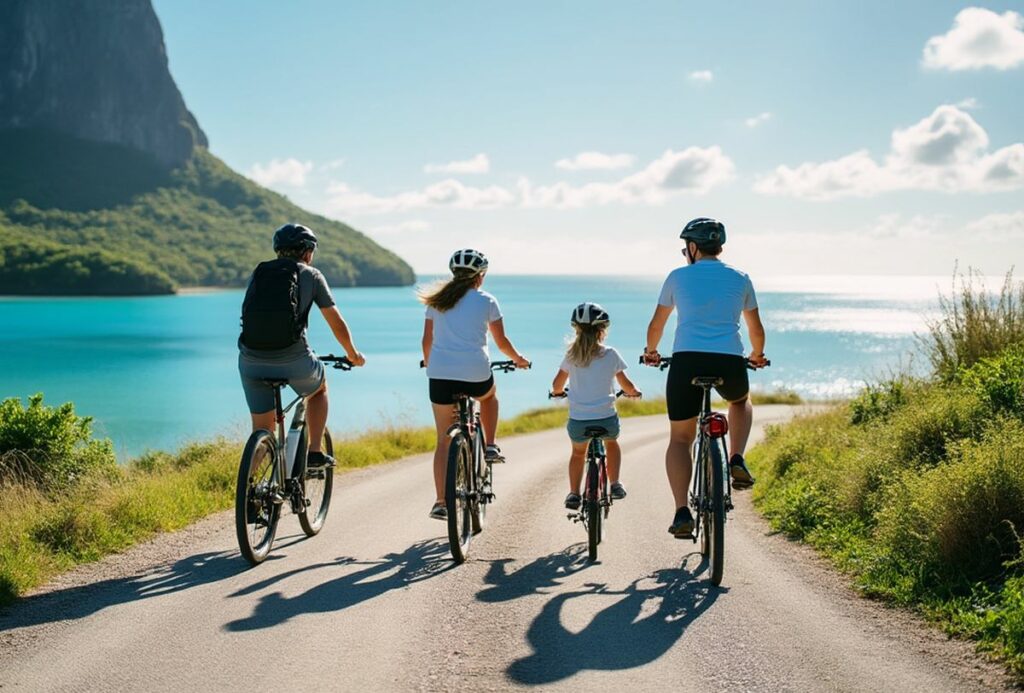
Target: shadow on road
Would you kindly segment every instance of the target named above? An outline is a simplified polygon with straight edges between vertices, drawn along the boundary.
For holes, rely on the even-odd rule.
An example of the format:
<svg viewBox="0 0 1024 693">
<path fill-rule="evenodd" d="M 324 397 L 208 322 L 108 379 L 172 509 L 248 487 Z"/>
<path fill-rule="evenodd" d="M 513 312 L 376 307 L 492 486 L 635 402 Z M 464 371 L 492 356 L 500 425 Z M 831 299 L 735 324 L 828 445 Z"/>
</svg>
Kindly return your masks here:
<svg viewBox="0 0 1024 693">
<path fill-rule="evenodd" d="M 248 567 L 238 556 L 237 551 L 200 553 L 180 560 L 166 567 L 157 569 L 144 575 L 113 579 L 48 592 L 39 595 L 24 597 L 0 612 L 0 631 L 32 626 L 46 623 L 84 618 L 112 606 L 175 593 L 199 585 L 215 582 L 242 572 Z"/>
<path fill-rule="evenodd" d="M 492 561 L 484 579 L 487 586 L 475 595 L 477 600 L 492 603 L 512 600 L 558 586 L 560 580 L 581 570 L 590 565 L 586 558 L 586 545 L 581 543 L 572 545 L 563 550 L 536 559 L 530 563 L 510 573 L 506 573 L 506 565 L 515 559 L 507 558 Z"/>
<path fill-rule="evenodd" d="M 589 585 L 587 589 L 557 594 L 547 601 L 525 634 L 535 653 L 511 663 L 506 673 L 513 681 L 530 685 L 548 684 L 565 679 L 583 670 L 621 670 L 642 666 L 659 658 L 673 646 L 689 625 L 713 604 L 724 589 L 712 587 L 702 576 L 707 564 L 703 561 L 689 569 L 686 564 L 694 560 L 693 554 L 684 561 L 682 568 L 661 570 L 634 581 L 623 590 L 609 590 L 603 585 Z M 563 625 L 563 607 L 572 599 L 583 599 L 595 595 L 611 595 L 622 597 L 597 613 L 581 631 L 573 632 Z"/>
<path fill-rule="evenodd" d="M 455 564 L 450 560 L 447 541 L 433 539 L 417 542 L 401 553 L 391 553 L 376 561 L 361 561 L 345 557 L 329 562 L 310 565 L 271 577 L 233 593 L 232 597 L 246 596 L 288 577 L 312 570 L 349 565 L 366 566 L 358 570 L 319 584 L 293 597 L 285 597 L 278 591 L 261 597 L 251 616 L 225 624 L 228 631 L 247 631 L 276 626 L 302 614 L 334 612 L 365 602 L 386 593 L 430 578 L 452 568 Z"/>
</svg>

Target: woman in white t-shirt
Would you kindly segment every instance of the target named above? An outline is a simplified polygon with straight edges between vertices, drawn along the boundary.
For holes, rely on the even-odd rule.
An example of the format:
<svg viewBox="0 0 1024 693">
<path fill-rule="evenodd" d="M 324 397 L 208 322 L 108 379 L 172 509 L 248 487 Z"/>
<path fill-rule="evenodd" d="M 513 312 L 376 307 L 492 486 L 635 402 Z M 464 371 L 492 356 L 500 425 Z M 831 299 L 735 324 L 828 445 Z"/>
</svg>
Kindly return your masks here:
<svg viewBox="0 0 1024 693">
<path fill-rule="evenodd" d="M 419 297 L 426 307 L 422 347 L 429 383 L 429 390 L 437 432 L 437 442 L 433 464 L 436 498 L 429 517 L 447 520 L 444 492 L 449 439 L 447 432 L 453 420 L 454 395 L 461 393 L 467 394 L 480 402 L 480 416 L 485 438 L 487 460 L 493 463 L 505 462 L 495 441 L 499 410 L 487 346 L 487 335 L 489 331 L 497 347 L 520 368 L 529 368 L 530 362 L 518 352 L 505 334 L 502 316 L 497 300 L 490 294 L 480 290 L 488 267 L 486 256 L 476 250 L 466 249 L 454 252 L 448 265 L 454 277 L 420 292 Z"/>
<path fill-rule="evenodd" d="M 615 382 L 617 381 L 628 397 L 639 397 L 641 394 L 625 374 L 626 364 L 617 350 L 603 344 L 610 322 L 608 314 L 600 305 L 593 303 L 582 303 L 573 312 L 571 322 L 576 334 L 552 383 L 552 396 L 563 395 L 568 380 L 569 417 L 567 428 L 572 447 L 569 465 L 569 492 L 565 500 L 565 508 L 577 510 L 581 503 L 580 491 L 586 452 L 590 440 L 585 434 L 586 427 L 599 426 L 609 432 L 603 437 L 607 455 L 608 476 L 611 483 L 610 494 L 613 499 L 626 498 L 626 492 L 620 480 L 621 449 L 617 442 L 620 426 L 615 407 Z"/>
</svg>

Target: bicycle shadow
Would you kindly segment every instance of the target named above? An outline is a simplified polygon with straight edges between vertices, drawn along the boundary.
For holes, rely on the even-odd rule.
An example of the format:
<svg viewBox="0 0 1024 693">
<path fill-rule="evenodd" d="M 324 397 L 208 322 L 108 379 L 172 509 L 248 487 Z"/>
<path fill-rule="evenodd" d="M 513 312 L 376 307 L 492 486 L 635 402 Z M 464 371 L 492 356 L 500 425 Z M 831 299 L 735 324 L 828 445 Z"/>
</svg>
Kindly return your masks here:
<svg viewBox="0 0 1024 693">
<path fill-rule="evenodd" d="M 541 557 L 510 573 L 506 572 L 506 566 L 514 560 L 510 558 L 492 560 L 483 581 L 488 585 L 477 593 L 476 598 L 480 602 L 494 603 L 508 601 L 540 592 L 547 588 L 557 587 L 562 579 L 580 571 L 591 565 L 586 558 L 587 548 L 585 544 L 577 543 L 557 552 Z"/>
<path fill-rule="evenodd" d="M 280 591 L 262 596 L 250 616 L 227 623 L 223 628 L 235 632 L 249 631 L 280 625 L 299 615 L 340 611 L 440 574 L 455 567 L 448 553 L 448 543 L 439 539 L 418 541 L 401 553 L 389 553 L 379 560 L 361 561 L 345 556 L 334 561 L 304 566 L 245 587 L 229 596 L 238 597 L 249 595 L 293 575 L 311 570 L 348 565 L 358 565 L 366 567 L 317 585 L 294 597 L 285 597 Z"/>
<path fill-rule="evenodd" d="M 706 570 L 706 560 L 691 568 L 687 568 L 691 553 L 680 568 L 659 570 L 636 580 L 623 590 L 609 590 L 603 585 L 591 585 L 586 589 L 557 594 L 547 601 L 527 630 L 526 639 L 535 652 L 512 663 L 505 672 L 511 680 L 528 685 L 552 684 L 586 670 L 624 670 L 648 664 L 665 654 L 680 638 L 688 626 L 710 607 L 726 589 L 714 587 L 700 575 Z M 562 609 L 570 600 L 593 595 L 621 595 L 621 599 L 597 613 L 583 629 L 577 632 L 570 631 L 562 623 Z"/>
<path fill-rule="evenodd" d="M 247 569 L 248 565 L 239 560 L 236 550 L 195 554 L 141 575 L 110 579 L 24 597 L 0 610 L 0 632 L 55 622 L 81 619 L 113 606 L 173 594 L 194 587 L 219 581 L 236 575 Z"/>
</svg>

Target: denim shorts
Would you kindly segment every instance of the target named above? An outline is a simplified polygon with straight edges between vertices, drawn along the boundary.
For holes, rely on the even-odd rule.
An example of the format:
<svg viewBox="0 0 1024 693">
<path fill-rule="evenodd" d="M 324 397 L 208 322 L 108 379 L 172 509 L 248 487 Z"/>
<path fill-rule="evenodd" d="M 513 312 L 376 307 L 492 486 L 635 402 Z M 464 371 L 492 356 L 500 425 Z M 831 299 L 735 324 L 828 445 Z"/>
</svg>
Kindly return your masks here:
<svg viewBox="0 0 1024 693">
<path fill-rule="evenodd" d="M 609 432 L 601 438 L 607 440 L 614 440 L 618 438 L 620 431 L 619 416 L 616 414 L 606 418 L 590 420 L 583 420 L 569 419 L 567 425 L 567 431 L 571 441 L 577 443 L 587 442 L 590 439 L 585 434 L 586 427 L 597 426 L 605 428 Z"/>
<path fill-rule="evenodd" d="M 250 412 L 254 414 L 264 413 L 275 410 L 273 387 L 261 381 L 262 379 L 272 379 L 287 380 L 292 389 L 299 395 L 308 396 L 317 391 L 323 383 L 325 377 L 323 363 L 311 352 L 294 359 L 286 361 L 259 360 L 243 354 L 239 355 L 239 371 L 245 396 Z"/>
</svg>

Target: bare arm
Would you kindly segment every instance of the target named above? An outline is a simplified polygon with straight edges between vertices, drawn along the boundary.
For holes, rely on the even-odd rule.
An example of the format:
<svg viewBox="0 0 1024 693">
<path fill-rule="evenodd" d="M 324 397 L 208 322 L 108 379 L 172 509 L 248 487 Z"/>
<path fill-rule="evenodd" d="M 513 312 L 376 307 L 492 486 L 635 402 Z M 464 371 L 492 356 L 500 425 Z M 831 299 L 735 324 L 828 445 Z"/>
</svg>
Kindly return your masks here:
<svg viewBox="0 0 1024 693">
<path fill-rule="evenodd" d="M 619 371 L 615 377 L 620 387 L 628 397 L 638 397 L 642 394 L 635 386 L 634 384 L 628 377 L 624 371 Z"/>
<path fill-rule="evenodd" d="M 759 315 L 759 310 L 755 309 L 743 311 L 743 315 L 746 323 L 751 346 L 751 353 L 749 358 L 753 365 L 758 366 L 763 365 L 765 361 L 764 351 L 765 341 L 765 331 Z"/>
<path fill-rule="evenodd" d="M 356 366 L 361 366 L 365 364 L 365 359 L 361 353 L 355 348 L 350 331 L 345 321 L 336 306 L 332 306 L 320 309 L 331 330 L 339 344 L 343 347 L 349 360 Z"/>
<path fill-rule="evenodd" d="M 502 353 L 506 355 L 520 368 L 528 368 L 530 364 L 528 360 L 519 353 L 506 335 L 504 329 L 503 320 L 499 319 L 490 323 L 489 328 L 495 344 Z"/>
<path fill-rule="evenodd" d="M 565 371 L 560 369 L 552 381 L 551 392 L 556 395 L 559 395 L 563 393 L 566 384 L 568 380 L 569 374 Z"/>
<path fill-rule="evenodd" d="M 648 327 L 647 334 L 647 342 L 645 348 L 645 357 L 651 357 L 645 360 L 654 363 L 659 357 L 658 350 L 658 346 L 663 335 L 665 326 L 674 308 L 671 306 L 658 305 L 656 308 Z"/>
<path fill-rule="evenodd" d="M 422 349 L 424 365 L 428 364 L 433 338 L 433 321 L 430 319 L 425 319 L 424 328 L 422 339 Z"/>
</svg>

